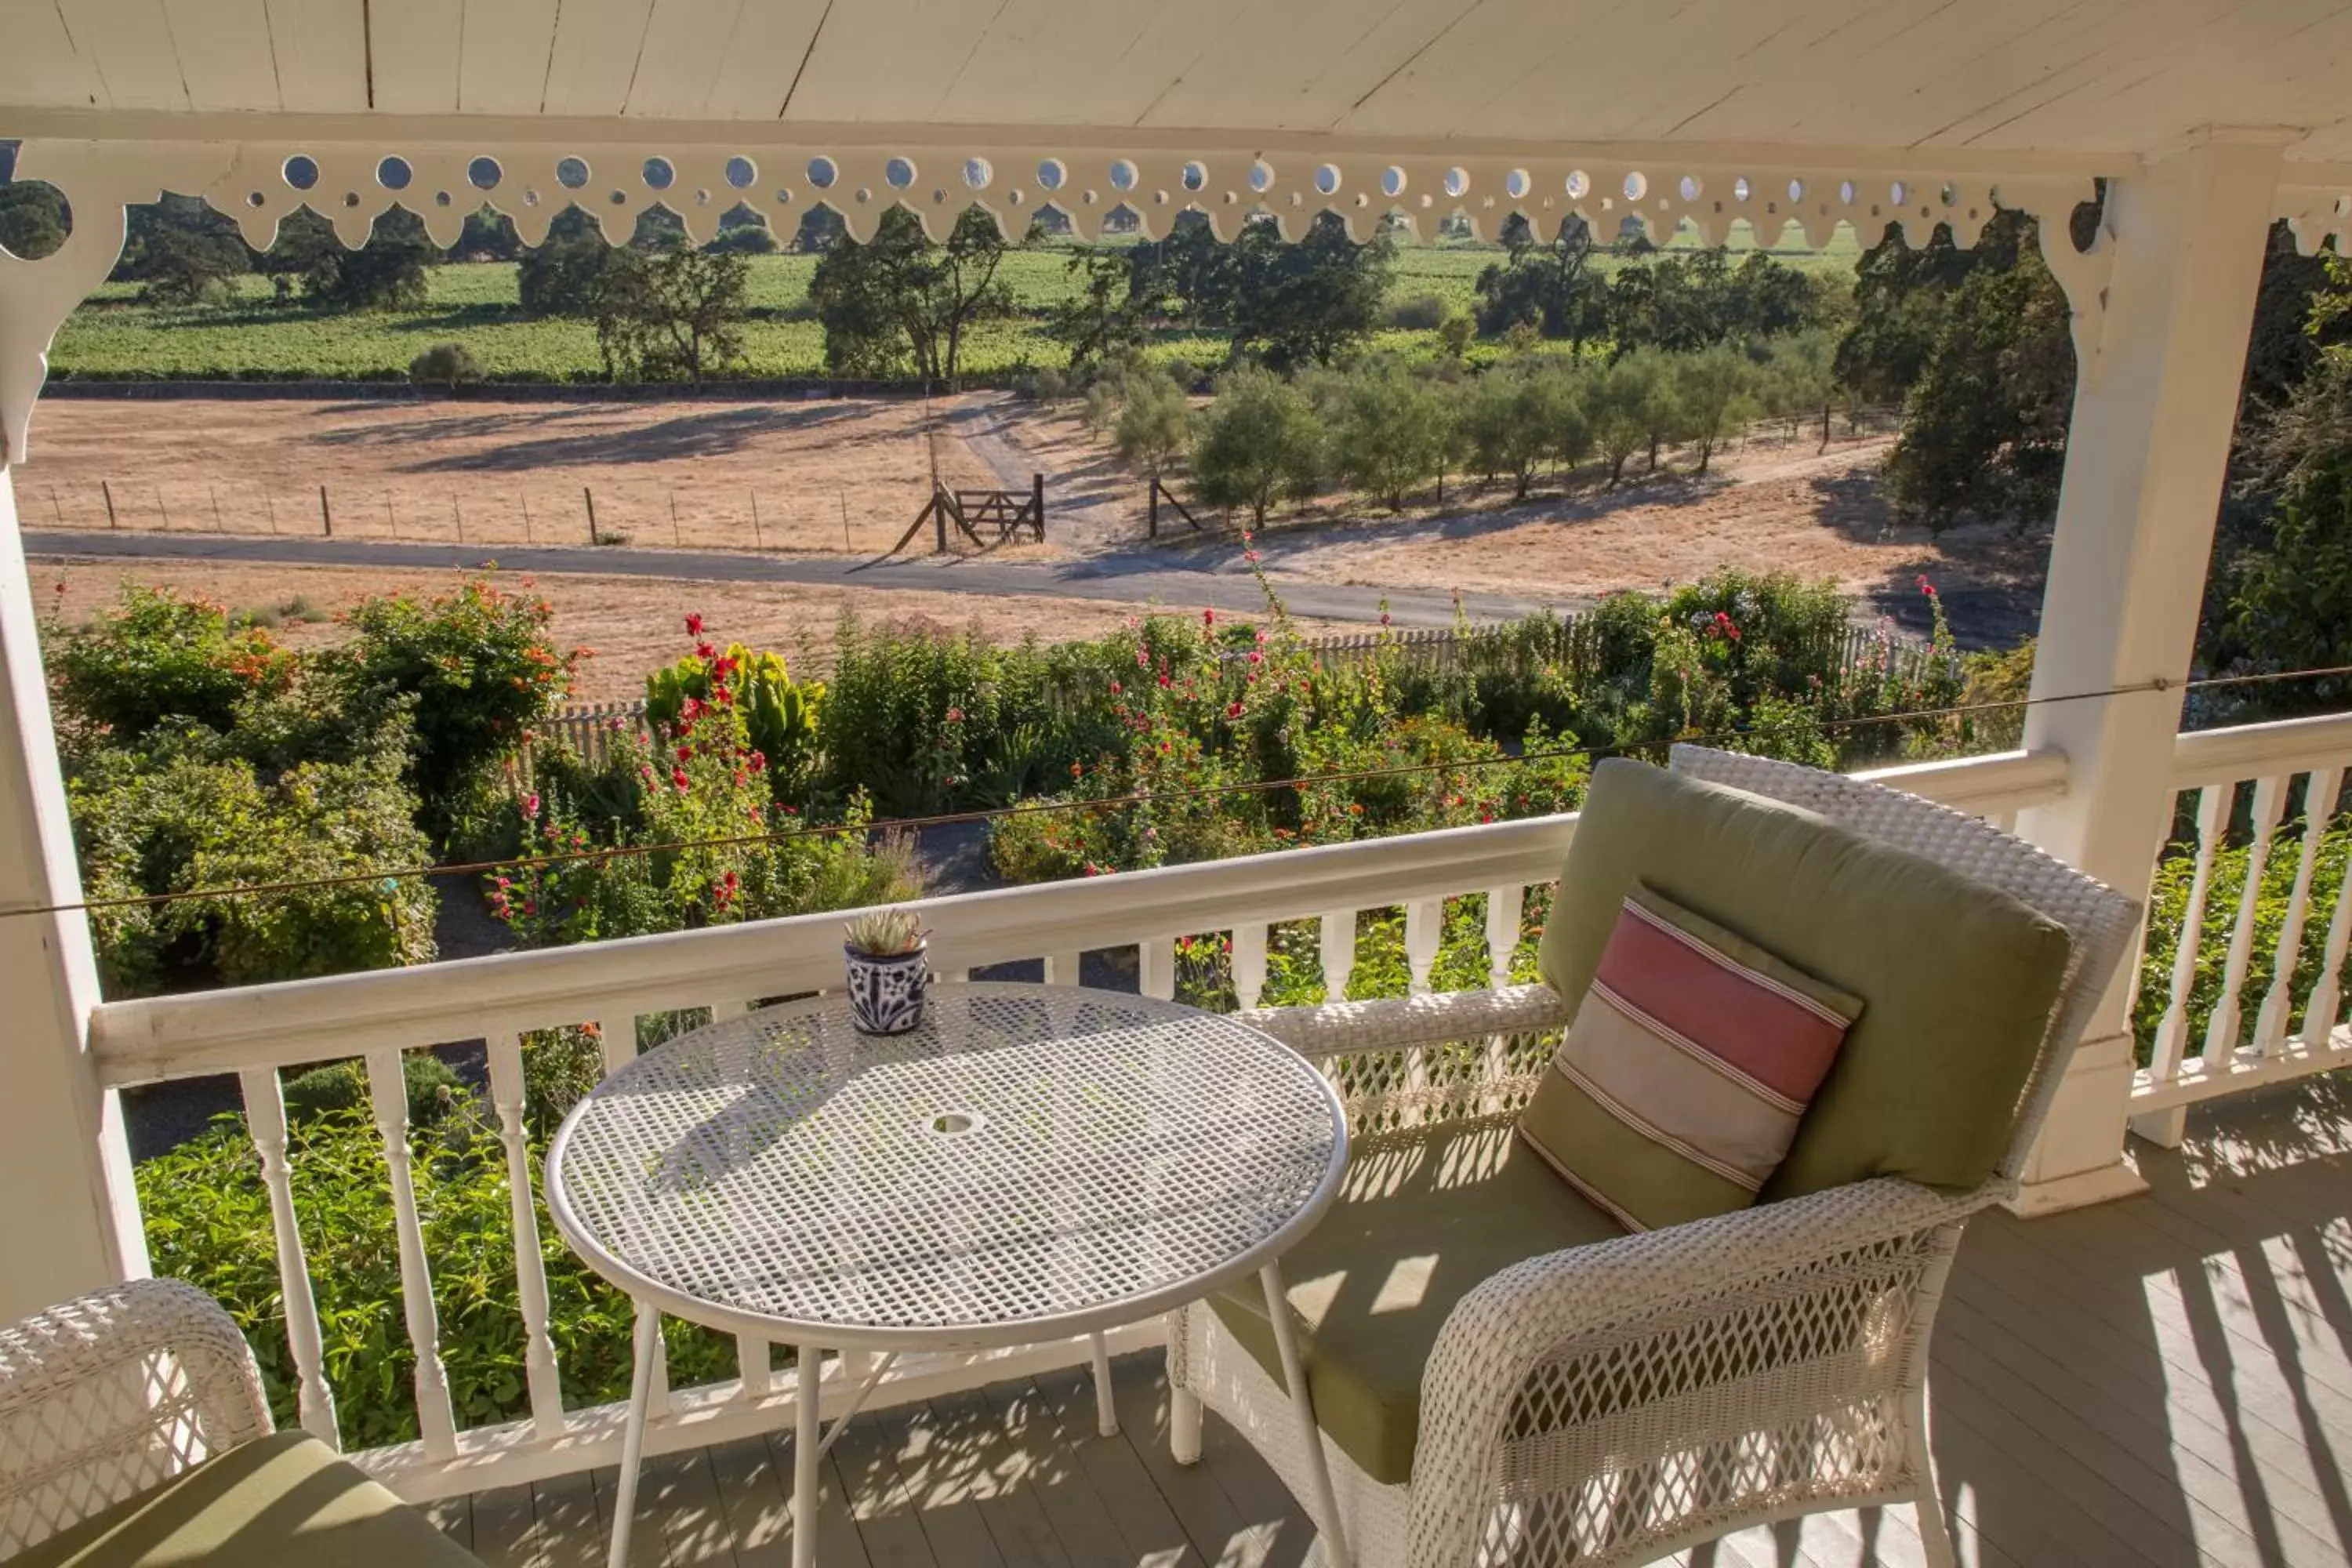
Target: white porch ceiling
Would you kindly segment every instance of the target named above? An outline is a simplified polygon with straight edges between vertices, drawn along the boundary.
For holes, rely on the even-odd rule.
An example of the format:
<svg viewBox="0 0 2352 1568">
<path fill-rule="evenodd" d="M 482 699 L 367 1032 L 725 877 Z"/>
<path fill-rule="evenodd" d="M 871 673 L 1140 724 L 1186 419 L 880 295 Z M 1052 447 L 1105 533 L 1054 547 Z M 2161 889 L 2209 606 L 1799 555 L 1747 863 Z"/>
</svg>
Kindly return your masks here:
<svg viewBox="0 0 2352 1568">
<path fill-rule="evenodd" d="M 2160 150 L 2209 125 L 2285 129 L 2291 160 L 2352 161 L 2352 3 L 2339 0 L 0 0 L 0 134 L 60 135 L 89 110 L 200 115 L 520 116 L 764 124 L 1041 127 L 1472 143 L 1685 143 L 2102 156 Z"/>
</svg>

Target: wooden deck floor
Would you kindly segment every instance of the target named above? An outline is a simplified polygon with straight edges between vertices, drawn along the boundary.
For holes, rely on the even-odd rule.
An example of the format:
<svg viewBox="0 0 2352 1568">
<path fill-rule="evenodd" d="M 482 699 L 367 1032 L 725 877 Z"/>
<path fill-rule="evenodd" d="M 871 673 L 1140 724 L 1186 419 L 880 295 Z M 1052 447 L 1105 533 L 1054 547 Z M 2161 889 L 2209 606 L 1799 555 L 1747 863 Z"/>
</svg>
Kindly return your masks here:
<svg viewBox="0 0 2352 1568">
<path fill-rule="evenodd" d="M 2321 1080 L 2197 1115 L 2180 1152 L 2137 1146 L 2149 1195 L 2027 1224 L 1996 1213 L 1971 1226 L 1937 1333 L 1932 1391 L 1939 1476 L 1967 1563 L 1996 1565 L 2345 1564 L 2352 1546 L 2352 1085 Z M 829 1459 L 821 1561 L 829 1568 L 1167 1568 L 1306 1563 L 1313 1531 L 1282 1487 L 1233 1434 L 1212 1418 L 1202 1466 L 1182 1470 L 1167 1458 L 1159 1355 L 1123 1361 L 1117 1379 L 1124 1436 L 1095 1436 L 1089 1386 L 1077 1372 L 997 1387 L 953 1400 L 859 1416 Z M 644 1564 L 785 1564 L 790 1438 L 781 1435 L 650 1462 L 636 1539 Z M 443 1503 L 436 1517 L 490 1566 L 600 1563 L 613 1477 L 607 1472 Z M 1695 1568 L 1831 1568 L 1922 1561 L 1910 1510 L 1830 1515 L 1734 1538 L 1680 1558 Z"/>
</svg>

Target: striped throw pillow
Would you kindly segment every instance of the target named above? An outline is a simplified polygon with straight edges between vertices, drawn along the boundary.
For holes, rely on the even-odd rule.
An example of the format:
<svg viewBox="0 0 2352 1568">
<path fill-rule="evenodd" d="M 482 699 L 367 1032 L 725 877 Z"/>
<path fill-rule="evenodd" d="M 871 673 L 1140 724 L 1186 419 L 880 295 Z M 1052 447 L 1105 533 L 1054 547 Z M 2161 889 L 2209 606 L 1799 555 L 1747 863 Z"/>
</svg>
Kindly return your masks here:
<svg viewBox="0 0 2352 1568">
<path fill-rule="evenodd" d="M 1566 1181 L 1631 1229 L 1643 1231 L 1746 1208 L 1787 1153 L 1802 1116 L 1864 1005 L 1643 885 L 1626 897 L 1589 990 L 1544 1079 L 1521 1116 L 1519 1133 Z"/>
</svg>

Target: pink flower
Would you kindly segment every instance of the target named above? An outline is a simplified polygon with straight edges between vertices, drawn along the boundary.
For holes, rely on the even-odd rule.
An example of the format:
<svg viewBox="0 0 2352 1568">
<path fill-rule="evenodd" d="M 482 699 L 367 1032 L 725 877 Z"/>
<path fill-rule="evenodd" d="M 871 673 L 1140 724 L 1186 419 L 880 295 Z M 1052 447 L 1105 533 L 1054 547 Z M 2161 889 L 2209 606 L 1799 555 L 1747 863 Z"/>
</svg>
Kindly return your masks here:
<svg viewBox="0 0 2352 1568">
<path fill-rule="evenodd" d="M 1261 664 L 1264 657 L 1262 653 L 1253 649 L 1246 655 L 1247 662 L 1253 665 Z"/>
<path fill-rule="evenodd" d="M 1391 616 L 1389 611 L 1383 609 L 1381 614 L 1380 624 L 1384 627 L 1391 625 Z"/>
<path fill-rule="evenodd" d="M 961 723 L 964 715 L 960 708 L 951 706 L 947 710 L 945 717 L 948 723 Z"/>
<path fill-rule="evenodd" d="M 1124 689 L 1118 681 L 1114 680 L 1109 683 L 1109 692 L 1114 695 L 1121 695 Z"/>
<path fill-rule="evenodd" d="M 541 797 L 534 792 L 527 796 L 523 804 L 526 815 L 535 818 L 541 810 Z"/>
</svg>

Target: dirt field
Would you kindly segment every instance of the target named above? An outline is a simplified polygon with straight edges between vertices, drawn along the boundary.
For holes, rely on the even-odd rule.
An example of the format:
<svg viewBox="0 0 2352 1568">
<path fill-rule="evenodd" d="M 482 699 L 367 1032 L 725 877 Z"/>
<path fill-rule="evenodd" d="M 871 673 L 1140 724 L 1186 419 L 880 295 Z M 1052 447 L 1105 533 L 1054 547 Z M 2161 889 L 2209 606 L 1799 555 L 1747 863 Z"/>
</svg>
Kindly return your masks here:
<svg viewBox="0 0 2352 1568">
<path fill-rule="evenodd" d="M 790 403 L 570 403 L 51 399 L 44 404 L 16 489 L 26 525 L 106 529 L 109 491 L 121 529 L 320 534 L 323 484 L 336 537 L 480 542 L 588 543 L 587 492 L 593 492 L 596 529 L 639 544 L 876 554 L 904 532 L 929 493 L 933 459 L 950 488 L 994 488 L 999 482 L 935 405 L 934 436 L 921 400 L 849 400 Z"/>
<path fill-rule="evenodd" d="M 691 651 L 683 623 L 688 613 L 703 615 L 709 636 L 783 652 L 796 676 L 824 676 L 832 668 L 835 626 L 845 601 L 867 622 L 921 621 L 955 630 L 976 626 L 992 643 L 1009 646 L 1032 634 L 1049 643 L 1102 635 L 1147 607 L 1091 600 L 1006 595 L 982 598 L 959 594 L 549 574 L 534 578 L 509 574 L 509 587 L 528 582 L 555 607 L 554 637 L 560 647 L 590 647 L 596 656 L 583 661 L 572 697 L 583 702 L 642 697 L 646 672 Z M 44 613 L 70 625 L 87 621 L 113 601 L 125 580 L 209 595 L 236 610 L 281 611 L 299 598 L 310 612 L 326 617 L 368 595 L 445 593 L 468 574 L 452 571 L 204 564 L 162 561 L 35 563 L 32 578 Z M 343 635 L 331 620 L 307 622 L 287 618 L 275 634 L 296 647 L 322 647 Z M 1363 629 L 1302 621 L 1308 630 Z"/>
</svg>

